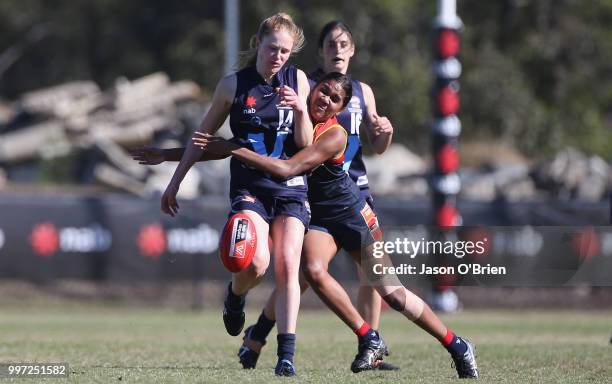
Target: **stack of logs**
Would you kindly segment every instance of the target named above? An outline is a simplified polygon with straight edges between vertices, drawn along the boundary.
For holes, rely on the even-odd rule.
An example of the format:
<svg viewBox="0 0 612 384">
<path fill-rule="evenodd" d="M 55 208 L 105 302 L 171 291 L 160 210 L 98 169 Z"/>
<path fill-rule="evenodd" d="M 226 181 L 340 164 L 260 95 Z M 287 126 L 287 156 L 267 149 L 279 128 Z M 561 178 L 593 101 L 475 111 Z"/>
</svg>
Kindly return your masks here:
<svg viewBox="0 0 612 384">
<path fill-rule="evenodd" d="M 102 161 L 96 161 L 92 171 L 94 180 L 110 187 L 143 196 L 164 188 L 175 166 L 171 164 L 147 167 L 138 164 L 130 158 L 127 149 L 147 145 L 182 146 L 187 135 L 197 127 L 206 110 L 199 86 L 191 81 L 171 82 L 165 73 L 155 73 L 136 80 L 119 79 L 111 89 L 103 91 L 92 81 L 72 82 L 27 93 L 11 105 L 5 104 L 0 110 L 0 189 L 6 182 L 8 172 L 1 167 L 8 168 L 15 164 L 57 158 L 85 151 L 96 151 L 103 154 Z M 201 172 L 190 172 L 181 189 L 182 197 L 195 197 L 200 187 Z M 210 176 L 218 173 L 210 170 Z"/>
</svg>

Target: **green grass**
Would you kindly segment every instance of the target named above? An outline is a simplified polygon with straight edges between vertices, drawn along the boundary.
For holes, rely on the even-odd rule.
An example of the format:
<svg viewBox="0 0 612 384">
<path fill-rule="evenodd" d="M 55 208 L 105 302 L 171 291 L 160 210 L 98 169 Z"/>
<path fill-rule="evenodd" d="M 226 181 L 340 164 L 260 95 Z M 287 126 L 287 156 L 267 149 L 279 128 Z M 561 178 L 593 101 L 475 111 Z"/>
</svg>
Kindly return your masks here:
<svg viewBox="0 0 612 384">
<path fill-rule="evenodd" d="M 405 382 L 425 383 L 456 382 L 454 369 L 446 352 L 428 335 L 395 313 L 387 312 L 383 315 L 382 333 L 393 354 L 386 360 L 401 367 L 399 372 L 367 372 L 355 375 L 348 369 L 356 350 L 356 337 L 328 311 L 305 311 L 300 314 L 296 360 L 299 378 L 295 379 L 274 378 L 273 372 L 276 345 L 274 336 L 266 347 L 256 370 L 247 372 L 239 368 L 236 355 L 241 339 L 228 336 L 224 331 L 219 310 L 200 313 L 136 308 L 88 307 L 70 307 L 54 309 L 3 309 L 0 315 L 0 362 L 69 362 L 71 374 L 68 379 L 45 380 L 45 382 L 104 383 L 114 382 L 145 383 L 159 382 L 170 383 L 244 383 L 288 381 L 292 382 L 338 384 Z M 477 344 L 481 381 L 516 383 L 520 382 L 581 383 L 612 382 L 612 346 L 609 341 L 612 330 L 612 312 L 554 311 L 471 311 L 443 318 L 459 334 L 468 337 Z M 252 322 L 259 311 L 251 309 L 246 320 Z M 0 382 L 24 382 L 18 379 L 0 379 Z"/>
</svg>

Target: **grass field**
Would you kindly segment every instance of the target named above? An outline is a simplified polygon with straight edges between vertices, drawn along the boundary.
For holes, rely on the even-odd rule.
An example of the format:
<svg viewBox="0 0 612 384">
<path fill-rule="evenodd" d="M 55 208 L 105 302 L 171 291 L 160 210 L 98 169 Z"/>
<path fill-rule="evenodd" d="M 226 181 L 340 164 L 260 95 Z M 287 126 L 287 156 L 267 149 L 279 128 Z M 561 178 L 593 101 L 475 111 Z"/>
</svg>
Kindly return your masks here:
<svg viewBox="0 0 612 384">
<path fill-rule="evenodd" d="M 44 382 L 105 383 L 113 382 L 144 383 L 160 382 L 169 383 L 244 383 L 289 381 L 293 382 L 339 384 L 406 382 L 436 383 L 457 381 L 449 356 L 433 339 L 395 313 L 386 312 L 383 317 L 382 333 L 393 354 L 386 360 L 402 367 L 400 371 L 351 373 L 349 367 L 356 350 L 356 338 L 328 311 L 305 311 L 300 314 L 296 362 L 299 375 L 297 379 L 275 378 L 273 374 L 276 346 L 275 337 L 271 338 L 255 371 L 243 371 L 237 362 L 236 353 L 241 339 L 228 336 L 224 331 L 219 311 L 197 312 L 89 306 L 70 306 L 65 308 L 39 309 L 33 308 L 3 309 L 0 315 L 0 362 L 69 362 L 71 372 L 68 379 L 45 379 Z M 471 338 L 477 345 L 482 382 L 612 383 L 612 347 L 609 343 L 612 330 L 612 312 L 490 311 L 468 311 L 443 318 L 457 333 Z M 247 322 L 254 320 L 259 311 L 252 309 L 247 315 Z M 20 379 L 0 379 L 0 382 L 24 382 Z"/>
</svg>

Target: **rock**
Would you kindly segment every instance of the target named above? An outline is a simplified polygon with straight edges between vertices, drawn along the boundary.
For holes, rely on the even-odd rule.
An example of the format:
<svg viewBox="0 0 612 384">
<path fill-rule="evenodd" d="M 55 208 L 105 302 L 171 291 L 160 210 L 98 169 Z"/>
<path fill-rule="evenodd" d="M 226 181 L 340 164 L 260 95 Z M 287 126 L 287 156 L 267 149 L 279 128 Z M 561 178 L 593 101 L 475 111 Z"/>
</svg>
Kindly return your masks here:
<svg viewBox="0 0 612 384">
<path fill-rule="evenodd" d="M 560 152 L 551 160 L 546 161 L 536 166 L 534 174 L 534 179 L 539 187 L 550 190 L 555 194 L 565 198 L 569 198 L 572 190 L 576 188 L 584 178 L 587 172 L 586 158 L 583 154 L 572 148 L 569 148 Z"/>
<path fill-rule="evenodd" d="M 493 175 L 496 191 L 496 198 L 502 198 L 509 201 L 527 201 L 535 199 L 537 194 L 535 184 L 529 175 L 529 167 L 525 164 L 513 164 L 505 166 L 499 166 Z"/>
<path fill-rule="evenodd" d="M 610 166 L 602 159 L 596 156 L 588 157 L 584 154 L 572 148 L 568 148 L 560 152 L 551 160 L 543 162 L 535 166 L 532 172 L 533 178 L 537 187 L 549 191 L 554 196 L 564 199 L 578 199 L 588 201 L 599 201 L 605 197 L 607 186 L 610 181 Z"/>
<path fill-rule="evenodd" d="M 425 175 L 427 172 L 427 165 L 424 160 L 400 144 L 393 144 L 381 155 L 364 157 L 364 161 L 368 172 L 369 185 L 373 192 L 380 195 L 389 194 L 397 194 L 398 190 L 397 183 L 399 178 L 415 175 Z"/>
<path fill-rule="evenodd" d="M 536 189 L 535 184 L 530 178 L 524 178 L 511 183 L 507 185 L 502 189 L 500 191 L 501 196 L 506 200 L 511 202 L 528 201 L 532 201 L 538 198 L 538 194 Z"/>
<path fill-rule="evenodd" d="M 394 194 L 403 198 L 411 199 L 424 198 L 429 197 L 429 184 L 426 178 L 422 176 L 410 176 L 408 177 L 403 177 L 399 178 L 396 188 L 398 190 Z"/>
<path fill-rule="evenodd" d="M 610 171 L 611 169 L 607 163 L 602 159 L 596 156 L 593 156 L 588 159 L 588 172 L 583 182 L 578 185 L 576 191 L 575 196 L 577 199 L 591 202 L 597 202 L 602 200 L 606 195 L 606 193 L 610 179 Z"/>
<path fill-rule="evenodd" d="M 461 197 L 471 200 L 480 201 L 492 201 L 496 199 L 501 198 L 513 201 L 520 201 L 529 200 L 535 198 L 537 193 L 533 181 L 529 178 L 528 167 L 524 164 L 517 163 L 504 166 L 499 164 L 477 169 L 465 169 L 460 172 L 462 180 L 462 186 Z"/>
<path fill-rule="evenodd" d="M 460 171 L 460 175 L 462 182 L 462 188 L 460 193 L 460 197 L 468 200 L 481 201 L 493 201 L 496 197 L 496 189 L 495 178 L 489 173 L 483 173 L 473 169 L 469 170 L 464 170 Z"/>
</svg>

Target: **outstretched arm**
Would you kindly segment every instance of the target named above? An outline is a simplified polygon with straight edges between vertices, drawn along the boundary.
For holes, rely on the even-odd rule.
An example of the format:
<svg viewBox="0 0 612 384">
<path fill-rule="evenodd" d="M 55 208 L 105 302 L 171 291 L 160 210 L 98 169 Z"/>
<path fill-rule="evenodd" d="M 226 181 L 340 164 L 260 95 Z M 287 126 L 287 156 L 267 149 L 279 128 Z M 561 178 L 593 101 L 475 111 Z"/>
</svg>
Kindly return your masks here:
<svg viewBox="0 0 612 384">
<path fill-rule="evenodd" d="M 229 153 L 234 157 L 248 165 L 269 173 L 278 178 L 285 179 L 297 175 L 302 174 L 315 168 L 324 162 L 334 157 L 345 149 L 346 141 L 346 132 L 342 127 L 338 126 L 329 130 L 318 140 L 312 145 L 301 150 L 288 160 L 282 160 L 261 155 L 220 138 L 209 135 L 196 133 L 194 136 L 194 143 L 208 152 L 219 154 Z"/>
<path fill-rule="evenodd" d="M 139 148 L 131 149 L 129 152 L 133 159 L 144 165 L 155 165 L 169 161 L 180 161 L 186 149 L 185 147 L 177 148 L 162 149 L 153 147 L 141 147 Z M 204 151 L 198 160 L 198 162 L 222 159 L 229 156 L 223 156 L 212 154 Z"/>
</svg>

